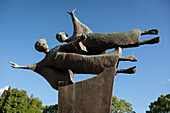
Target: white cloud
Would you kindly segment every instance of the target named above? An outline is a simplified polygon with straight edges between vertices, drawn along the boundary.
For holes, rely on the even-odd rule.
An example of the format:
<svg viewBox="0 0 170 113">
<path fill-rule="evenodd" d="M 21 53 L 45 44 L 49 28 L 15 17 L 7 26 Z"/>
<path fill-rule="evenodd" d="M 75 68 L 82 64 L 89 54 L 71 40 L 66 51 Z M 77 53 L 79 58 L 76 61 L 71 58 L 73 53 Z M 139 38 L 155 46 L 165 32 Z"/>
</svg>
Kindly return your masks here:
<svg viewBox="0 0 170 113">
<path fill-rule="evenodd" d="M 170 82 L 170 79 L 168 79 L 168 82 Z"/>
<path fill-rule="evenodd" d="M 0 93 L 2 93 L 6 90 L 7 90 L 9 86 L 6 86 L 0 89 Z"/>
</svg>

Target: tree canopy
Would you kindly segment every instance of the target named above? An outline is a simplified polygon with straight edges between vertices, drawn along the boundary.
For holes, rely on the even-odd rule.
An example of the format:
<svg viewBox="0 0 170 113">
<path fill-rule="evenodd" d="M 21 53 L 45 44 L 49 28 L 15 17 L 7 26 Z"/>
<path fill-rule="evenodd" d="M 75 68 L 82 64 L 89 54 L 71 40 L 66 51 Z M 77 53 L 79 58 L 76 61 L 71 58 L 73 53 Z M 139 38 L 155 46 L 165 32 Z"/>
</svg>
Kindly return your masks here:
<svg viewBox="0 0 170 113">
<path fill-rule="evenodd" d="M 33 94 L 32 93 L 31 97 L 28 97 L 26 92 L 25 90 L 21 90 L 21 91 L 15 88 L 11 90 L 11 87 L 9 87 L 7 91 L 6 89 L 1 96 L 0 99 L 0 113 L 5 113 L 9 112 L 18 113 L 42 113 L 40 112 L 47 113 L 57 113 L 58 111 L 58 105 L 44 106 L 42 108 L 42 102 L 37 98 L 33 98 Z M 112 101 L 111 109 L 111 113 L 134 113 L 132 106 L 132 104 L 131 104 L 125 100 L 121 99 L 120 100 L 115 96 L 113 96 Z"/>
<path fill-rule="evenodd" d="M 15 88 L 11 90 L 11 87 L 9 87 L 7 91 L 6 89 L 1 96 L 0 99 L 0 113 L 6 113 L 10 112 L 15 113 L 41 113 L 42 102 L 37 98 L 33 98 L 33 93 L 30 98 L 28 97 L 26 92 L 25 90 L 21 90 L 21 91 Z"/>
<path fill-rule="evenodd" d="M 58 104 L 54 104 L 56 105 L 44 106 L 42 107 L 43 113 L 57 113 L 58 111 Z"/>
<path fill-rule="evenodd" d="M 120 98 L 120 102 L 119 99 L 115 96 L 113 96 L 112 99 L 111 112 L 112 113 L 126 113 L 124 112 L 129 113 L 135 113 L 133 110 L 132 105 L 133 104 L 131 104 L 125 100 L 121 99 Z"/>
<path fill-rule="evenodd" d="M 169 113 L 170 111 L 170 94 L 165 95 L 167 96 L 163 95 L 162 95 L 159 97 L 158 98 L 156 101 L 152 102 L 151 103 L 149 106 L 150 110 L 145 112 L 148 113 Z"/>
</svg>

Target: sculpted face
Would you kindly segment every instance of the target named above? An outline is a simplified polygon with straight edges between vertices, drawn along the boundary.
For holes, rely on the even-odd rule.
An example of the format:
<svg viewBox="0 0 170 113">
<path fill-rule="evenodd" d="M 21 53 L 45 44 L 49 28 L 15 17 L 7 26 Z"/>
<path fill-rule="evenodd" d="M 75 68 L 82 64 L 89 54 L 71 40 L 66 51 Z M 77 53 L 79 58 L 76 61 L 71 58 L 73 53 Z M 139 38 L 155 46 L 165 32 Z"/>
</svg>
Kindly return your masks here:
<svg viewBox="0 0 170 113">
<path fill-rule="evenodd" d="M 60 42 L 66 42 L 68 39 L 68 35 L 67 34 L 63 32 L 59 32 L 56 36 L 56 39 Z"/>
<path fill-rule="evenodd" d="M 45 38 L 38 40 L 35 44 L 35 49 L 40 52 L 43 52 L 48 53 L 49 51 L 47 43 L 45 39 Z"/>
</svg>

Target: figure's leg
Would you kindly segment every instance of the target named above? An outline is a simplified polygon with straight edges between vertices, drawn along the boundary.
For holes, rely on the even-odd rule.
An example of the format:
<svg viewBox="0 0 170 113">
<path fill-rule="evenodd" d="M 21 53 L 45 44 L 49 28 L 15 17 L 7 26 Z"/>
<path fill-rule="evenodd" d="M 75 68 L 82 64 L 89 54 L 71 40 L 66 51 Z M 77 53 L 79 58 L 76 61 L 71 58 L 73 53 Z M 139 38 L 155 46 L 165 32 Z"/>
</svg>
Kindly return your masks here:
<svg viewBox="0 0 170 113">
<path fill-rule="evenodd" d="M 114 51 L 107 53 L 110 54 L 111 54 L 117 51 L 120 51 L 118 52 L 119 54 L 119 61 L 129 61 L 136 62 L 137 60 L 137 58 L 133 55 L 121 57 L 122 55 L 122 48 L 120 46 L 118 49 L 117 47 Z"/>
<path fill-rule="evenodd" d="M 145 40 L 140 42 L 139 45 L 150 44 L 152 44 L 159 43 L 160 39 L 160 37 L 156 37 L 154 38 L 153 38 L 149 40 Z M 158 29 L 152 29 L 150 30 L 149 30 L 141 32 L 141 36 L 144 35 L 149 35 L 147 34 L 154 35 L 158 35 L 159 32 Z"/>
<path fill-rule="evenodd" d="M 136 66 L 126 69 L 117 69 L 116 73 L 121 73 L 134 74 L 136 71 Z M 117 68 L 118 66 L 119 61 L 130 61 L 135 62 L 137 61 L 137 59 L 134 55 L 130 55 L 130 56 L 119 57 L 119 60 L 117 64 Z"/>
<path fill-rule="evenodd" d="M 141 35 L 150 34 L 158 34 L 158 30 L 155 29 L 147 31 L 141 32 L 140 29 L 136 29 L 132 30 L 123 32 L 111 33 L 92 33 L 86 34 L 86 37 L 83 43 L 87 48 L 88 50 L 98 52 L 103 52 L 105 50 L 119 47 L 124 48 L 137 47 L 144 44 L 154 44 L 159 42 L 159 38 L 158 37 L 153 39 L 144 41 L 140 41 L 140 39 Z"/>
<path fill-rule="evenodd" d="M 129 61 L 136 62 L 137 60 L 137 59 L 134 55 L 130 55 L 130 56 L 121 57 L 120 56 L 119 61 Z"/>
<path fill-rule="evenodd" d="M 143 35 L 151 34 L 154 35 L 158 35 L 159 32 L 158 29 L 152 29 L 150 30 L 144 31 L 140 34 Z"/>
<path fill-rule="evenodd" d="M 133 74 L 136 72 L 136 66 L 126 69 L 117 69 L 116 73 L 120 73 Z"/>
<path fill-rule="evenodd" d="M 128 31 L 113 33 L 92 33 L 86 34 L 86 38 L 87 37 L 86 39 L 85 37 L 84 44 L 89 50 L 98 52 L 102 52 L 108 49 L 116 48 L 119 47 L 123 48 L 134 47 L 138 46 L 139 41 L 140 39 L 141 33 L 140 29 L 135 29 L 133 30 Z"/>
<path fill-rule="evenodd" d="M 145 40 L 140 42 L 139 45 L 149 44 L 153 44 L 161 42 L 160 41 L 160 37 L 155 37 L 157 38 L 153 38 L 149 40 Z"/>
</svg>

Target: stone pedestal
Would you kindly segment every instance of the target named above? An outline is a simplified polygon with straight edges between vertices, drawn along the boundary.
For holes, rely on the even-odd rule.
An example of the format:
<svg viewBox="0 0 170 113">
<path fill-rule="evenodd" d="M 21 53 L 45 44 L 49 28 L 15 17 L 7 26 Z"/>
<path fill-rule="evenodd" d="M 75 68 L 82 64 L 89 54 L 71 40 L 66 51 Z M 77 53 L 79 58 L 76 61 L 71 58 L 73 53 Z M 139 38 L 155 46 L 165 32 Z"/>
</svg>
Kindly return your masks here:
<svg viewBox="0 0 170 113">
<path fill-rule="evenodd" d="M 90 79 L 75 83 L 75 84 L 59 87 L 58 99 L 59 109 L 59 113 L 110 113 L 110 109 L 111 105 L 113 88 L 114 79 L 116 71 L 116 68 L 114 67 L 110 68 L 106 68 L 101 74 Z"/>
</svg>

